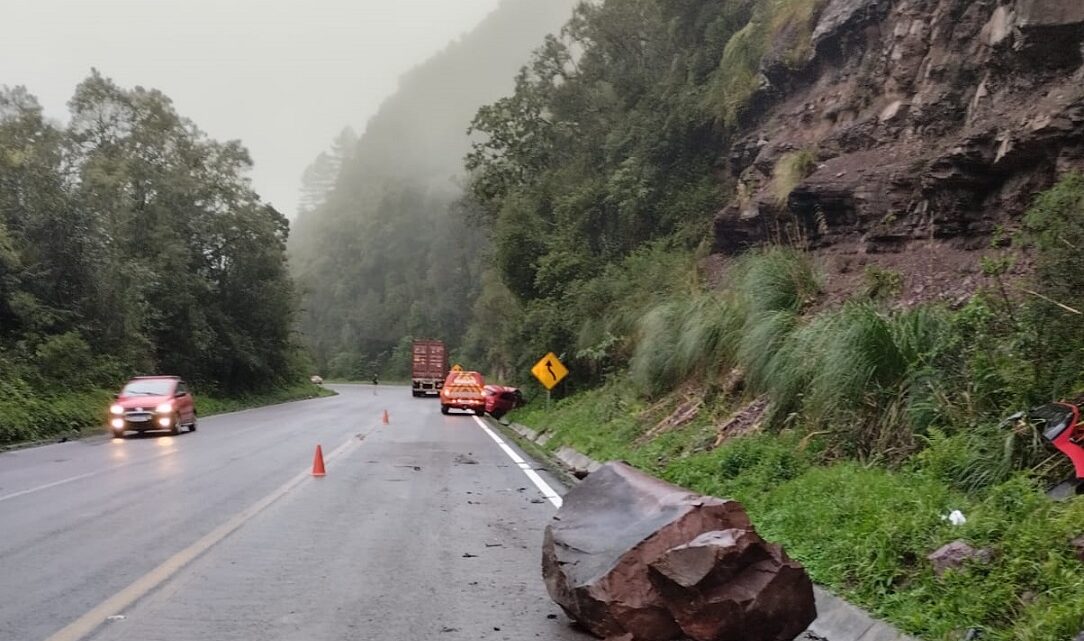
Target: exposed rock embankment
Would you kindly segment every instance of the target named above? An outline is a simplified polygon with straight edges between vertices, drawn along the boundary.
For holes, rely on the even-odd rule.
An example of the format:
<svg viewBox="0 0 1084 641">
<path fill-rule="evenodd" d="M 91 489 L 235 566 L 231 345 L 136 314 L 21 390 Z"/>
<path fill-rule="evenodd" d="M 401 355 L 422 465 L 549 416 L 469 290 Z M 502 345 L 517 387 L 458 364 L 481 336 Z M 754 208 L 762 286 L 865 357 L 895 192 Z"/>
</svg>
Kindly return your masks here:
<svg viewBox="0 0 1084 641">
<path fill-rule="evenodd" d="M 739 185 L 737 198 L 715 218 L 715 249 L 727 254 L 768 242 L 796 242 L 827 253 L 864 257 L 874 265 L 884 261 L 880 256 L 937 249 L 946 255 L 986 248 L 999 229 L 1013 231 L 1035 195 L 1068 171 L 1084 171 L 1084 3 L 1054 0 L 828 0 L 819 10 L 807 59 L 795 70 L 764 62 L 761 92 L 752 103 L 761 107 L 746 114 L 746 128 L 733 147 L 728 164 Z M 904 264 L 905 288 L 916 299 L 962 286 L 958 277 L 926 273 L 911 279 Z M 948 258 L 944 271 L 951 272 L 958 260 Z"/>
</svg>

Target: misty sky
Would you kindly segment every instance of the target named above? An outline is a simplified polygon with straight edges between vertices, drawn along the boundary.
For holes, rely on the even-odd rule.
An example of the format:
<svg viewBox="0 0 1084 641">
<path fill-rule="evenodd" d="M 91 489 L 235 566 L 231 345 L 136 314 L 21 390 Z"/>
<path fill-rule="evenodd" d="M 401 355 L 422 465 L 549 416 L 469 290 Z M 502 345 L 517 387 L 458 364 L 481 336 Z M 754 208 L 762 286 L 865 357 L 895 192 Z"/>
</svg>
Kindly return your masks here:
<svg viewBox="0 0 1084 641">
<path fill-rule="evenodd" d="M 397 77 L 471 28 L 499 3 L 493 0 L 0 0 L 0 84 L 25 86 L 40 99 L 50 117 L 66 120 L 66 104 L 76 84 L 94 67 L 123 86 L 141 85 L 160 89 L 173 99 L 179 111 L 217 139 L 241 139 L 253 154 L 255 187 L 280 210 L 292 217 L 296 204 L 300 173 L 347 123 L 360 132 L 381 101 L 395 90 Z"/>
</svg>

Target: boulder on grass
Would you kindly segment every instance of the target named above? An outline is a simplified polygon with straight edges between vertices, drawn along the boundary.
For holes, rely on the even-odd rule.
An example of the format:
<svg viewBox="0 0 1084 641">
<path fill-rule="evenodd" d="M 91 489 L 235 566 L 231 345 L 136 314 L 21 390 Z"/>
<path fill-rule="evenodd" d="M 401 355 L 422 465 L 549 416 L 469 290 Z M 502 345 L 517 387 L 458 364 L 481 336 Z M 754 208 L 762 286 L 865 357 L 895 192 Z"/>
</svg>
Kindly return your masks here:
<svg viewBox="0 0 1084 641">
<path fill-rule="evenodd" d="M 755 534 L 743 507 L 734 501 L 700 495 L 647 475 L 623 463 L 606 463 L 565 496 L 563 505 L 545 531 L 542 572 L 550 595 L 574 621 L 599 638 L 627 637 L 636 641 L 668 641 L 694 635 L 695 640 L 740 638 L 744 641 L 786 641 L 800 633 L 815 617 L 811 585 L 800 566 L 786 558 L 778 548 L 766 544 Z M 736 637 L 703 635 L 728 634 L 744 622 L 754 625 Z M 758 626 L 762 620 L 773 617 L 785 619 L 781 624 Z M 790 604 L 785 612 L 775 605 Z"/>
</svg>

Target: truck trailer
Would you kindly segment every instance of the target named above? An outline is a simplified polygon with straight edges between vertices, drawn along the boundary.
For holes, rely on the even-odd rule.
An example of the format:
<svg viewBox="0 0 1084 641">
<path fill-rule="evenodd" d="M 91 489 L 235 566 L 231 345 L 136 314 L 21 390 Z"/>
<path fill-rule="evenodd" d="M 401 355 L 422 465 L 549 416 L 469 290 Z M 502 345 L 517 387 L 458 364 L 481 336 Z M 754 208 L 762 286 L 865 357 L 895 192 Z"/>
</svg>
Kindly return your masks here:
<svg viewBox="0 0 1084 641">
<path fill-rule="evenodd" d="M 412 354 L 413 358 L 412 369 L 412 396 L 419 397 L 433 395 L 439 395 L 449 370 L 447 354 L 444 343 L 437 340 L 416 340 L 413 344 Z"/>
</svg>

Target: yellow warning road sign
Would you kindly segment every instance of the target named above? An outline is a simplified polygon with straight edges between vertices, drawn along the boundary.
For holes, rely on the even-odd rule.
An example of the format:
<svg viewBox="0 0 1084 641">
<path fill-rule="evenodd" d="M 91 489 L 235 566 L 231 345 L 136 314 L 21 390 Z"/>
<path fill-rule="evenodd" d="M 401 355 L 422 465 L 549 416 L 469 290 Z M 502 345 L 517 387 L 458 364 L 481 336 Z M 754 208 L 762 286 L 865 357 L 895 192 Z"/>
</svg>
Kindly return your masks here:
<svg viewBox="0 0 1084 641">
<path fill-rule="evenodd" d="M 461 365 L 457 364 L 454 364 L 451 369 L 452 372 L 460 372 L 464 371 L 464 369 Z"/>
<path fill-rule="evenodd" d="M 568 370 L 555 354 L 551 352 L 544 357 L 532 367 L 532 373 L 539 381 L 544 386 L 550 391 L 562 380 L 569 374 Z"/>
</svg>

